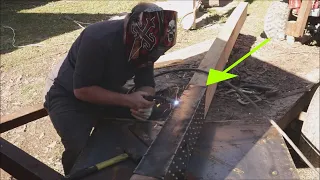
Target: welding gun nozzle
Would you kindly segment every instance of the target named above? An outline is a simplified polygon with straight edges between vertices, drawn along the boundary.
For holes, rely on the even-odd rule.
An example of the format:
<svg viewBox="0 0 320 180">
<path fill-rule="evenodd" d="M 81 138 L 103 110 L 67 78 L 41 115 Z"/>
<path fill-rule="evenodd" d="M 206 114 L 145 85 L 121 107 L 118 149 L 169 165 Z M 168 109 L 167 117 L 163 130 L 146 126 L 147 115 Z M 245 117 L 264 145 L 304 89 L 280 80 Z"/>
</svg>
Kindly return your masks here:
<svg viewBox="0 0 320 180">
<path fill-rule="evenodd" d="M 178 105 L 179 103 L 179 101 L 175 99 L 173 99 L 166 97 L 155 95 L 157 96 L 144 96 L 145 99 L 149 101 L 152 101 L 157 99 L 159 100 L 163 100 L 173 104 L 174 105 Z"/>
</svg>

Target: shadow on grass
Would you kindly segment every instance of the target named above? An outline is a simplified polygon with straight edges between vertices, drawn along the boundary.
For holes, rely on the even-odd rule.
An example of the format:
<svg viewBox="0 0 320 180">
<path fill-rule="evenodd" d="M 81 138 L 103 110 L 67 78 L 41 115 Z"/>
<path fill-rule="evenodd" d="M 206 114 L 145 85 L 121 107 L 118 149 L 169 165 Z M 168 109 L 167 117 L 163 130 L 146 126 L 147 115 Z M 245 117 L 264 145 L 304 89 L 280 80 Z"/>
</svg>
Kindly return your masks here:
<svg viewBox="0 0 320 180">
<path fill-rule="evenodd" d="M 197 24 L 197 28 L 201 28 L 206 26 L 210 24 L 225 23 L 227 19 L 232 13 L 235 9 L 237 7 L 234 7 L 230 9 L 226 12 L 222 14 L 218 14 L 214 12 L 209 13 L 208 17 L 204 18 L 200 21 Z"/>
<path fill-rule="evenodd" d="M 233 1 L 231 0 L 219 0 L 219 7 L 222 7 L 227 5 Z"/>
<path fill-rule="evenodd" d="M 61 1 L 59 0 L 31 0 L 27 1 L 17 0 L 12 1 L 10 0 L 1 0 L 1 11 L 6 11 L 17 12 L 21 10 L 31 9 L 37 7 L 45 5 L 51 2 Z"/>
<path fill-rule="evenodd" d="M 243 2 L 249 2 L 247 3 L 251 4 L 256 0 L 246 0 Z"/>
<path fill-rule="evenodd" d="M 18 13 L 20 10 L 33 8 L 44 5 L 50 1 L 32 1 L 27 3 L 19 1 L 15 2 L 6 3 L 5 1 L 1 1 L 1 42 L 0 53 L 3 54 L 11 52 L 18 48 L 13 46 L 13 29 L 15 34 L 14 40 L 15 38 L 14 46 L 23 46 L 38 43 L 49 38 L 73 31 L 81 28 L 82 27 L 73 21 L 76 21 L 84 27 L 89 24 L 101 21 L 106 20 L 113 16 L 115 14 L 66 14 L 44 13 Z"/>
<path fill-rule="evenodd" d="M 83 27 L 89 25 L 87 23 L 92 23 L 100 21 L 109 19 L 112 15 L 104 14 L 51 14 L 23 13 L 24 14 L 20 13 L 9 16 L 11 17 L 3 17 L 2 26 L 9 26 L 14 29 L 15 33 L 15 46 L 20 46 L 37 43 L 55 36 L 73 31 L 82 28 L 77 24 L 72 20 L 78 21 L 85 22 L 84 24 L 80 23 Z M 18 48 L 12 46 L 13 31 L 8 28 L 1 27 L 1 54 L 8 53 L 13 51 Z"/>
</svg>

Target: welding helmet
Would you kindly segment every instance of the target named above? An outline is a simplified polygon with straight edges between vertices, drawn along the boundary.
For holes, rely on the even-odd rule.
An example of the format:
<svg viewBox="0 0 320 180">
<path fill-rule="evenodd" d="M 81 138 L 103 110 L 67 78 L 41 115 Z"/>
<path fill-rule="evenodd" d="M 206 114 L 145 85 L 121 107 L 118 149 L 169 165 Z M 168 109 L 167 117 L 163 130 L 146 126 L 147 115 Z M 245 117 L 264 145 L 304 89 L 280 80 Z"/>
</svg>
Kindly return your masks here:
<svg viewBox="0 0 320 180">
<path fill-rule="evenodd" d="M 147 66 L 152 65 L 162 55 L 168 50 L 175 45 L 176 41 L 177 29 L 177 12 L 168 10 L 156 9 L 157 10 L 152 10 L 135 13 L 130 13 L 129 16 L 128 23 L 126 27 L 125 38 L 126 51 L 129 62 L 138 68 Z"/>
</svg>

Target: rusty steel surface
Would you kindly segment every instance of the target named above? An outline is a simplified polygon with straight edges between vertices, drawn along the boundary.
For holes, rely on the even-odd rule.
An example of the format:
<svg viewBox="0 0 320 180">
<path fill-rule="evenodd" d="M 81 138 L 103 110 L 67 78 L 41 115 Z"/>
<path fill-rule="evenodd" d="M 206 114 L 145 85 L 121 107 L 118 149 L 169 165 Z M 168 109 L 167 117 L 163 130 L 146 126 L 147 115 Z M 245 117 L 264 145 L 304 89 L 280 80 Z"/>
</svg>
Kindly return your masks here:
<svg viewBox="0 0 320 180">
<path fill-rule="evenodd" d="M 129 131 L 127 123 L 119 122 L 112 122 L 104 121 L 99 123 L 97 127 L 93 132 L 90 138 L 89 138 L 87 146 L 83 150 L 76 162 L 72 170 L 72 173 L 76 172 L 76 171 L 90 166 L 109 159 L 118 155 L 122 154 L 125 150 L 131 153 L 139 154 L 143 156 L 147 149 L 147 146 L 132 133 Z M 137 165 L 137 163 L 130 159 L 129 159 L 101 170 L 100 171 L 89 176 L 84 178 L 92 180 L 97 179 L 105 179 L 120 180 L 129 179 L 132 175 L 134 169 Z"/>
<path fill-rule="evenodd" d="M 218 123 L 206 123 L 203 129 L 188 167 L 187 175 L 187 179 L 191 180 L 196 179 L 206 180 L 219 179 L 299 179 L 292 159 L 282 137 L 276 130 L 267 123 L 263 124 L 255 124 L 253 120 L 250 124 L 247 120 L 246 122 Z"/>
<path fill-rule="evenodd" d="M 319 87 L 319 83 L 315 84 L 309 89 L 306 89 L 302 91 L 301 92 L 302 95 L 299 98 L 286 113 L 281 119 L 277 120 L 277 124 L 282 128 L 280 129 L 285 129 L 291 122 L 293 120 L 297 117 L 298 117 L 301 112 L 308 106 L 311 100 L 313 95 L 318 87 Z"/>
<path fill-rule="evenodd" d="M 31 107 L 23 109 L 18 112 L 4 116 L 1 117 L 1 125 L 0 132 L 2 133 L 20 126 L 38 119 L 44 117 L 48 115 L 46 110 L 44 109 L 43 104 L 38 104 L 38 105 Z"/>
<path fill-rule="evenodd" d="M 189 86 L 183 93 L 180 99 L 180 104 L 169 116 L 166 122 L 163 126 L 156 139 L 152 143 L 148 150 L 133 173 L 145 176 L 158 178 L 162 179 L 166 177 L 168 179 L 172 178 L 177 179 L 183 178 L 185 174 L 186 166 L 192 154 L 192 150 L 198 138 L 202 127 L 204 114 L 204 95 L 207 87 L 197 86 Z"/>
<path fill-rule="evenodd" d="M 156 138 L 162 127 L 162 125 L 156 124 L 150 124 L 152 123 L 145 124 L 137 123 L 130 126 L 129 125 L 129 130 L 139 139 L 148 147 L 149 147 Z"/>
<path fill-rule="evenodd" d="M 42 179 L 50 180 L 54 180 L 61 179 L 62 175 L 52 169 L 38 160 L 34 158 L 22 150 L 5 140 L 1 138 L 1 169 L 5 170 L 7 172 L 17 179 L 21 179 L 44 180 Z"/>
</svg>

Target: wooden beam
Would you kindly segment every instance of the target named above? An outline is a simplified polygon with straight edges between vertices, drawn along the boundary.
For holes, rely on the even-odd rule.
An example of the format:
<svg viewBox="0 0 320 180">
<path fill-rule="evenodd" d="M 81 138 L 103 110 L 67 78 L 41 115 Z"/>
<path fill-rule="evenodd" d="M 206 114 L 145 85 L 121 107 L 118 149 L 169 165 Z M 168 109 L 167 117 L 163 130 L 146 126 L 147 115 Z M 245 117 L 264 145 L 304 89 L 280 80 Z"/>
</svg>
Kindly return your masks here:
<svg viewBox="0 0 320 180">
<path fill-rule="evenodd" d="M 1 133 L 12 129 L 20 126 L 38 119 L 44 117 L 48 115 L 46 110 L 44 108 L 42 103 L 28 108 L 22 109 L 18 112 L 4 116 L 1 117 Z"/>
<path fill-rule="evenodd" d="M 171 52 L 160 57 L 155 63 L 155 68 L 161 68 L 174 64 L 185 62 L 189 60 L 198 59 L 202 60 L 203 58 L 210 48 L 214 40 L 215 39 L 211 39 L 187 47 L 173 52 Z"/>
<path fill-rule="evenodd" d="M 21 179 L 44 180 L 44 179 L 53 180 L 61 179 L 63 176 L 49 167 L 38 160 L 34 158 L 22 150 L 5 140 L 1 138 L 0 137 L 1 147 L 1 168 L 17 179 Z"/>
<path fill-rule="evenodd" d="M 247 16 L 247 9 L 248 3 L 241 2 L 238 6 L 233 12 L 222 29 L 213 43 L 210 49 L 203 60 L 199 66 L 199 69 L 206 70 L 204 71 L 209 71 L 209 69 L 223 70 L 227 62 L 233 47 Z M 217 86 L 217 84 L 212 84 L 214 85 L 209 86 L 206 93 L 205 112 L 205 116 L 206 116 Z M 199 73 L 195 73 L 189 84 L 193 85 L 202 86 L 206 86 L 207 75 Z"/>
<path fill-rule="evenodd" d="M 295 32 L 296 37 L 301 37 L 303 35 L 305 27 L 306 27 L 307 21 L 312 7 L 313 1 L 309 0 L 303 0 L 301 6 L 300 10 L 299 11 L 298 17 L 295 30 L 296 30 L 296 34 Z"/>
<path fill-rule="evenodd" d="M 308 0 L 303 0 L 301 6 L 299 10 L 297 21 L 289 21 L 287 24 L 286 34 L 289 36 L 300 37 L 302 37 L 306 26 L 309 15 L 310 14 L 313 2 L 314 1 Z"/>
<path fill-rule="evenodd" d="M 299 114 L 298 119 L 298 120 L 302 121 L 306 121 L 307 119 L 307 113 L 303 111 Z"/>
<path fill-rule="evenodd" d="M 286 27 L 286 35 L 289 36 L 295 36 L 296 28 L 296 23 L 297 25 L 296 21 L 288 21 Z"/>
</svg>

